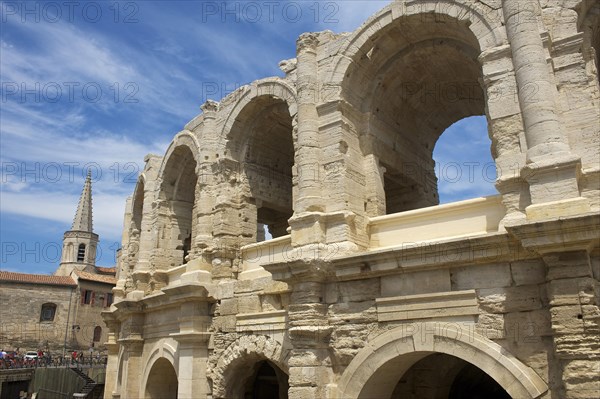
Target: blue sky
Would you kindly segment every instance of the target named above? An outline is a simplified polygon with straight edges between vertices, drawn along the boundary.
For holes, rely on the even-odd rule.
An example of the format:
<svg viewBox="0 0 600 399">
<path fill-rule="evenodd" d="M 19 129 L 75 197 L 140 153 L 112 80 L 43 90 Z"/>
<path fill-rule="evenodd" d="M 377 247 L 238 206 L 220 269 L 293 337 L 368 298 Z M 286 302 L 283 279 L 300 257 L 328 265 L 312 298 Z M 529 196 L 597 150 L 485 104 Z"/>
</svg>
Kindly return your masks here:
<svg viewBox="0 0 600 399">
<path fill-rule="evenodd" d="M 87 167 L 93 172 L 94 227 L 101 239 L 97 264 L 112 266 L 120 240 L 125 199 L 132 193 L 138 172 L 147 153 L 163 154 L 170 140 L 190 120 L 199 113 L 199 107 L 208 97 L 217 100 L 242 85 L 259 78 L 282 75 L 277 62 L 295 57 L 295 40 L 302 32 L 329 29 L 335 32 L 351 31 L 390 1 L 354 1 L 248 2 L 199 1 L 21 2 L 5 1 L 1 3 L 0 73 L 1 77 L 0 154 L 2 186 L 0 200 L 1 270 L 50 274 L 57 267 L 63 234 L 71 225 Z M 454 124 L 436 145 L 442 202 L 495 193 L 493 185 L 482 169 L 491 162 L 484 118 L 478 117 Z M 468 162 L 477 162 L 479 166 L 465 166 L 460 154 L 477 154 Z"/>
</svg>

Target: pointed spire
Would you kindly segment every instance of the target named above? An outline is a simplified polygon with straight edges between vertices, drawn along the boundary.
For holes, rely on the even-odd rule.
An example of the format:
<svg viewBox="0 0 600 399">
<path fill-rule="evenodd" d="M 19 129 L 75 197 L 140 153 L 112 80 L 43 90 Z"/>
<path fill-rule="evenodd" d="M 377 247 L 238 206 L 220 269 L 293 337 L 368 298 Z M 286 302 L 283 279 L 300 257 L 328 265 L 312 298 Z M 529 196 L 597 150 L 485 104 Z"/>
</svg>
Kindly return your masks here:
<svg viewBox="0 0 600 399">
<path fill-rule="evenodd" d="M 91 176 L 91 171 L 88 169 L 87 175 L 79 202 L 77 210 L 71 230 L 74 231 L 80 231 L 93 232 L 92 221 L 92 199 Z"/>
</svg>

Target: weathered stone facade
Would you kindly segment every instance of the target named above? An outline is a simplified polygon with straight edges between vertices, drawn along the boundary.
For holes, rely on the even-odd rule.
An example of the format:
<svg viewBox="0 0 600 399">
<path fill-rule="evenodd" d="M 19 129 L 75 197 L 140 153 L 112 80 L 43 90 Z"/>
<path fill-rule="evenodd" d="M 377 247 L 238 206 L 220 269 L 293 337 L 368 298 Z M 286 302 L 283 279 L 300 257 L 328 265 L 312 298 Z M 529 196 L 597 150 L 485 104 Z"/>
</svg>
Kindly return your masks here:
<svg viewBox="0 0 600 399">
<path fill-rule="evenodd" d="M 72 299 L 76 294 L 76 284 L 72 281 L 62 284 L 19 283 L 12 281 L 0 281 L 0 298 L 2 305 L 0 309 L 0 316 L 2 323 L 0 330 L 0 347 L 6 351 L 18 348 L 22 350 L 52 349 L 54 353 L 63 348 L 65 335 L 69 333 L 65 329 L 68 323 L 74 324 L 73 319 L 75 304 Z M 54 305 L 54 317 L 44 320 L 42 313 L 45 304 Z"/>
<path fill-rule="evenodd" d="M 104 315 L 110 330 L 106 398 L 224 398 L 265 397 L 314 398 L 459 398 L 466 392 L 488 398 L 596 398 L 600 389 L 600 96 L 597 59 L 600 52 L 599 5 L 596 1 L 465 0 L 457 1 L 397 1 L 380 11 L 353 33 L 303 33 L 297 43 L 297 58 L 280 63 L 285 78 L 266 78 L 241 88 L 218 102 L 207 101 L 199 114 L 174 138 L 164 157 L 150 155 L 127 207 L 114 306 Z M 471 115 L 486 115 L 498 174 L 498 196 L 439 205 L 432 150 L 439 136 L 450 124 Z M 264 224 L 274 238 L 264 242 Z"/>
</svg>

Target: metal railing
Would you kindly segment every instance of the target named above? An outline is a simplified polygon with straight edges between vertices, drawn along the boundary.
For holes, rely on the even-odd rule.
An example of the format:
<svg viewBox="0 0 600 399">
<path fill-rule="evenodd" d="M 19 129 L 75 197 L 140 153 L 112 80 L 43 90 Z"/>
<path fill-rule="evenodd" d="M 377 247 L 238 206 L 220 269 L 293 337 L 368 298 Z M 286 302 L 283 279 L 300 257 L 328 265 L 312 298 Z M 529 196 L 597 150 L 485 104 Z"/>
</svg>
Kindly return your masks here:
<svg viewBox="0 0 600 399">
<path fill-rule="evenodd" d="M 35 359 L 13 358 L 6 358 L 0 359 L 0 370 L 13 369 L 42 368 L 52 367 L 57 368 L 61 367 L 66 368 L 77 367 L 77 368 L 100 367 L 106 367 L 107 357 L 83 356 L 75 359 L 68 357 L 43 358 Z"/>
</svg>

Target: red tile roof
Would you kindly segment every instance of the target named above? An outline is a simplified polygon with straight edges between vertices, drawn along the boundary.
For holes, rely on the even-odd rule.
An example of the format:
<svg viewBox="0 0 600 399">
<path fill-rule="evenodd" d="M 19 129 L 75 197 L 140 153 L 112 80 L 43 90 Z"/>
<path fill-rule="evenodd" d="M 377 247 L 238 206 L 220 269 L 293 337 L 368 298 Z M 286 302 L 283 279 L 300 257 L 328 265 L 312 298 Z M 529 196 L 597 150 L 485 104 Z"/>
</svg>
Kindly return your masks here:
<svg viewBox="0 0 600 399">
<path fill-rule="evenodd" d="M 95 266 L 96 271 L 102 274 L 109 274 L 116 275 L 116 268 L 112 267 L 113 268 Z"/>
<path fill-rule="evenodd" d="M 99 282 L 109 284 L 116 285 L 117 281 L 115 277 L 106 275 L 94 274 L 86 272 L 80 271 L 74 271 L 74 272 L 78 277 L 80 279 L 91 281 Z"/>
<path fill-rule="evenodd" d="M 76 286 L 75 281 L 71 277 L 67 276 L 42 275 L 36 274 L 30 274 L 11 272 L 0 271 L 0 281 L 5 282 L 11 282 L 31 284 L 59 285 L 66 286 Z"/>
</svg>

